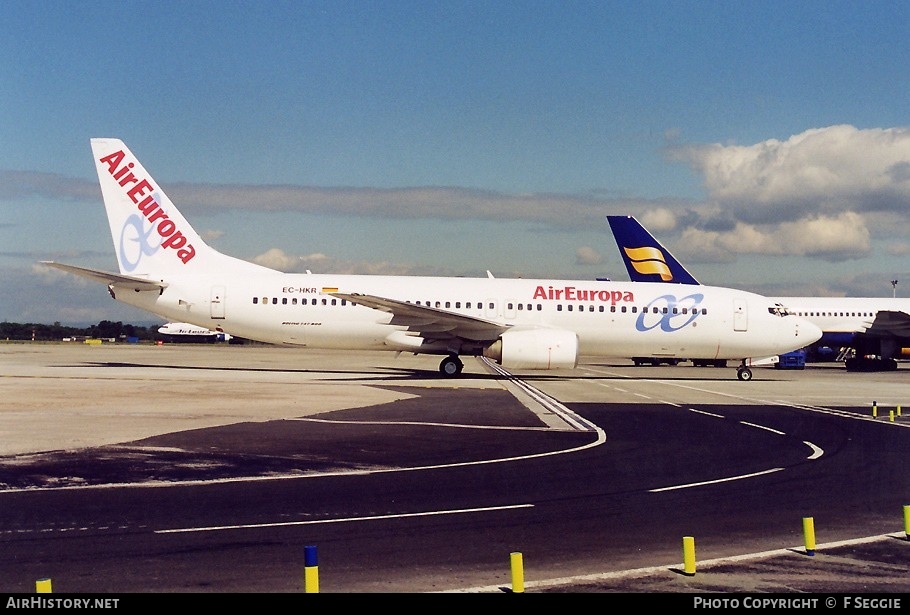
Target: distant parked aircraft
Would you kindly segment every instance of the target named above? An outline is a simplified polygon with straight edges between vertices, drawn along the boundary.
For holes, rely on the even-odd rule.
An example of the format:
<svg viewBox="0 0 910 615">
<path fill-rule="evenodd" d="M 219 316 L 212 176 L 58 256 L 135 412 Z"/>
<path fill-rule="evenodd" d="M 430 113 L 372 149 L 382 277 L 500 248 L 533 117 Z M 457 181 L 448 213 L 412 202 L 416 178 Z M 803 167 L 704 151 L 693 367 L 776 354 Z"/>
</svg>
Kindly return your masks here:
<svg viewBox="0 0 910 615">
<path fill-rule="evenodd" d="M 170 322 L 158 328 L 158 332 L 164 335 L 180 337 L 189 336 L 196 338 L 212 338 L 217 341 L 229 341 L 233 336 L 219 330 L 212 330 L 206 327 L 199 326 L 184 322 L 180 323 Z"/>
<path fill-rule="evenodd" d="M 823 332 L 818 344 L 825 346 L 853 348 L 855 355 L 845 360 L 846 369 L 853 371 L 886 371 L 897 369 L 896 357 L 902 356 L 902 348 L 910 347 L 910 298 L 849 297 L 774 297 L 773 301 L 778 302 L 797 315 L 816 324 Z M 606 216 L 611 228 L 631 280 L 638 282 L 651 282 L 655 280 L 686 285 L 701 285 L 633 216 Z"/>
</svg>

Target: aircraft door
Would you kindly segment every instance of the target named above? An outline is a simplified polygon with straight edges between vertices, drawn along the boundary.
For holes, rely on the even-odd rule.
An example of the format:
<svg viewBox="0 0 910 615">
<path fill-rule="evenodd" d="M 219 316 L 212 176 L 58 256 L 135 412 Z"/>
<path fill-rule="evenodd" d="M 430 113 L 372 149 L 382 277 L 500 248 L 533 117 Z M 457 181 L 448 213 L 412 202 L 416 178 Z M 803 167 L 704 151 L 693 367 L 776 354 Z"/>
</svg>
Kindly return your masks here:
<svg viewBox="0 0 910 615">
<path fill-rule="evenodd" d="M 224 286 L 219 285 L 211 287 L 210 304 L 210 316 L 214 319 L 225 319 L 225 308 L 224 304 L 225 290 Z"/>
<path fill-rule="evenodd" d="M 746 331 L 748 327 L 748 318 L 747 305 L 745 301 L 741 299 L 734 299 L 734 313 L 733 317 L 734 323 L 734 331 Z"/>
</svg>

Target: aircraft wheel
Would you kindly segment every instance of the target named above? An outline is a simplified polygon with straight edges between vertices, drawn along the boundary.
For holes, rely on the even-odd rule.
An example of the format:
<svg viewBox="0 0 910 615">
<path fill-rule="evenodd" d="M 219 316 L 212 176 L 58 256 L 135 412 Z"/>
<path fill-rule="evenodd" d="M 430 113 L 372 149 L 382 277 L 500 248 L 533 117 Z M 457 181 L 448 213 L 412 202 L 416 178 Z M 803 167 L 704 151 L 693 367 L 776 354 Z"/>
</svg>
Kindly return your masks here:
<svg viewBox="0 0 910 615">
<path fill-rule="evenodd" d="M 463 363 L 458 357 L 453 355 L 454 356 L 449 356 L 442 360 L 439 366 L 439 372 L 445 377 L 449 378 L 459 376 L 463 369 Z"/>
<path fill-rule="evenodd" d="M 739 380 L 746 381 L 751 380 L 753 375 L 751 369 L 744 367 L 740 367 L 737 371 L 737 376 Z"/>
</svg>

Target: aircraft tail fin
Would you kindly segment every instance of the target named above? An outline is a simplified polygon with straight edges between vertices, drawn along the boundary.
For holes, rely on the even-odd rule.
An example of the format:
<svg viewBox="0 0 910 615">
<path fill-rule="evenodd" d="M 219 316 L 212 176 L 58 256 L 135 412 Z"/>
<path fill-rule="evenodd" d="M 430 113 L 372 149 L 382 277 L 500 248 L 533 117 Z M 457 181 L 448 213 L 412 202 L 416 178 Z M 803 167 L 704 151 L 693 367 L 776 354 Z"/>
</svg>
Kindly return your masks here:
<svg viewBox="0 0 910 615">
<path fill-rule="evenodd" d="M 633 216 L 606 216 L 631 281 L 665 282 L 694 285 L 700 284 L 675 258 L 672 254 L 655 239 Z"/>
<path fill-rule="evenodd" d="M 226 256 L 207 245 L 177 209 L 170 199 L 121 140 L 110 138 L 92 138 L 91 146 L 114 245 L 121 274 L 144 276 L 161 280 L 174 273 L 210 273 L 213 265 L 220 260 L 237 268 L 266 269 L 245 261 Z"/>
</svg>

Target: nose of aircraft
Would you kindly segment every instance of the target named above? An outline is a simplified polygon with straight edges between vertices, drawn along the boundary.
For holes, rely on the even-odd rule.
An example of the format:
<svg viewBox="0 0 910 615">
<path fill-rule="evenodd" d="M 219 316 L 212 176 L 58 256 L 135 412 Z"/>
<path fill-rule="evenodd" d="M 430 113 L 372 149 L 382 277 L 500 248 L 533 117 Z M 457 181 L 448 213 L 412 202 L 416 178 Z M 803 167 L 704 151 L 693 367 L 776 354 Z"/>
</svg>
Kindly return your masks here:
<svg viewBox="0 0 910 615">
<path fill-rule="evenodd" d="M 795 325 L 796 329 L 796 335 L 805 347 L 806 346 L 815 342 L 821 338 L 823 333 L 821 328 L 815 324 L 800 317 Z"/>
</svg>

